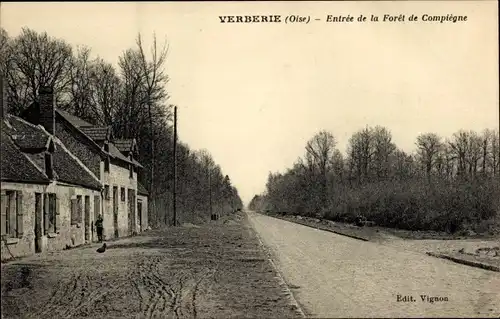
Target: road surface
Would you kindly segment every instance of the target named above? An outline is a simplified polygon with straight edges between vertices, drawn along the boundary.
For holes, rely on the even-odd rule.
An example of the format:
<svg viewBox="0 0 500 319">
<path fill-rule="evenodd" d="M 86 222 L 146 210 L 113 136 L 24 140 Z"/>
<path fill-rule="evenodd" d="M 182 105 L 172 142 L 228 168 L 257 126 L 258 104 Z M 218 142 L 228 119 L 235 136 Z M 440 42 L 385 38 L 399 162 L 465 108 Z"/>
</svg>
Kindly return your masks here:
<svg viewBox="0 0 500 319">
<path fill-rule="evenodd" d="M 96 252 L 98 245 L 36 255 L 1 265 L 1 295 L 2 317 L 7 318 L 118 318 L 122 319 L 145 318 L 289 318 L 298 316 L 295 307 L 284 293 L 286 289 L 276 275 L 275 271 L 258 241 L 244 214 L 236 214 L 230 217 L 199 226 L 186 224 L 182 226 L 151 231 L 137 236 L 108 242 L 108 249 L 102 255 Z"/>
<path fill-rule="evenodd" d="M 401 247 L 396 247 L 357 240 L 255 213 L 249 212 L 249 220 L 265 245 L 270 249 L 285 280 L 293 290 L 293 294 L 307 315 L 311 317 L 500 317 L 500 273 L 475 268 L 428 256 L 419 252 L 409 251 Z M 430 297 L 438 297 L 438 301 L 430 302 Z"/>
</svg>

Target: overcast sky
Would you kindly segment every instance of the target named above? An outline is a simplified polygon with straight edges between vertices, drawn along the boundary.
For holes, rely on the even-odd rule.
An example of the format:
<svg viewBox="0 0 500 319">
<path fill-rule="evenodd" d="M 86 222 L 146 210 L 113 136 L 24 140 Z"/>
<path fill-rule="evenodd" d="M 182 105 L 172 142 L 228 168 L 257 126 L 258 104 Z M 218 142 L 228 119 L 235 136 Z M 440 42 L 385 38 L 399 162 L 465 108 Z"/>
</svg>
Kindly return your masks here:
<svg viewBox="0 0 500 319">
<path fill-rule="evenodd" d="M 269 171 L 283 171 L 304 153 L 305 143 L 320 129 L 330 130 L 337 138 L 340 150 L 344 153 L 349 136 L 366 125 L 382 125 L 390 129 L 398 146 L 408 151 L 413 151 L 416 136 L 422 132 L 435 132 L 443 136 L 449 136 L 460 128 L 480 131 L 486 128 L 499 128 L 498 65 L 498 9 L 496 1 L 423 1 L 419 2 L 349 2 L 231 3 L 227 2 L 195 3 L 42 3 L 1 3 L 1 25 L 13 37 L 25 26 L 64 39 L 75 46 L 82 44 L 90 46 L 95 54 L 114 64 L 125 49 L 133 46 L 137 33 L 142 32 L 148 46 L 154 31 L 159 38 L 167 37 L 170 45 L 167 70 L 171 80 L 167 87 L 173 103 L 179 106 L 179 138 L 195 149 L 207 148 L 231 179 L 245 202 L 264 190 Z M 387 14 L 410 14 L 468 15 L 466 23 L 325 23 L 326 15 Z M 307 15 L 322 21 L 306 24 L 220 24 L 218 16 L 234 14 L 279 14 L 284 16 L 292 13 Z"/>
</svg>

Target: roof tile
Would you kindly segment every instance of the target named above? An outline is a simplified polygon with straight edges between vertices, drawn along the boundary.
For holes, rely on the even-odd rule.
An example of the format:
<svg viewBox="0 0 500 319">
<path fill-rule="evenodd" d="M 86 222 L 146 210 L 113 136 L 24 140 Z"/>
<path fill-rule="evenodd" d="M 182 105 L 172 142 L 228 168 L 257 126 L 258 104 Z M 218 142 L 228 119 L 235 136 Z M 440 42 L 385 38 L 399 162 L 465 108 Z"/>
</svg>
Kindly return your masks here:
<svg viewBox="0 0 500 319">
<path fill-rule="evenodd" d="M 133 144 L 133 140 L 131 139 L 117 139 L 119 140 L 114 140 L 113 143 L 117 147 L 119 151 L 123 152 L 127 152 L 131 150 Z"/>
<path fill-rule="evenodd" d="M 110 137 L 110 128 L 108 127 L 102 127 L 93 126 L 89 127 L 80 127 L 80 130 L 92 139 L 97 142 L 100 141 L 104 141 L 109 139 Z"/>
<path fill-rule="evenodd" d="M 16 145 L 9 136 L 3 127 L 7 125 L 2 121 L 2 130 L 0 133 L 1 137 L 0 146 L 1 158 L 0 162 L 1 174 L 1 180 L 6 181 L 38 182 L 39 183 L 49 183 L 49 180 L 45 174 L 40 171 Z"/>
<path fill-rule="evenodd" d="M 60 109 L 56 109 L 56 113 L 57 112 L 69 122 L 76 127 L 85 127 L 92 126 L 94 125 L 90 123 L 65 111 Z"/>
<path fill-rule="evenodd" d="M 33 161 L 30 161 L 17 144 L 23 145 L 32 143 L 39 146 L 42 141 L 47 141 L 51 137 L 42 127 L 31 124 L 15 116 L 7 115 L 8 124 L 5 122 L 2 123 L 2 179 L 25 181 L 49 181 L 45 173 L 36 167 Z M 100 189 L 101 185 L 98 179 L 85 168 L 64 146 L 61 142 L 55 139 L 58 145 L 55 149 L 53 154 L 54 172 L 58 179 L 71 184 Z M 29 137 L 33 138 L 35 142 L 30 142 Z"/>
</svg>

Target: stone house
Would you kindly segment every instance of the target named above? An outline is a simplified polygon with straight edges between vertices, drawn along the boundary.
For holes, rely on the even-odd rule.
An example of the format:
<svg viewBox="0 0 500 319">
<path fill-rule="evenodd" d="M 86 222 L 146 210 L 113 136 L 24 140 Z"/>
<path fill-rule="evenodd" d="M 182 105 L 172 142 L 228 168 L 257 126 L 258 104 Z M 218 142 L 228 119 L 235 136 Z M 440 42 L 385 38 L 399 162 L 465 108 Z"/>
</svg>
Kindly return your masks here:
<svg viewBox="0 0 500 319">
<path fill-rule="evenodd" d="M 94 219 L 101 213 L 103 217 L 104 233 L 104 240 L 131 235 L 140 231 L 139 219 L 137 215 L 137 170 L 142 167 L 135 159 L 138 153 L 133 149 L 129 152 L 122 153 L 115 144 L 115 140 L 110 127 L 96 126 L 64 111 L 57 108 L 54 103 L 53 91 L 48 88 L 42 88 L 39 92 L 39 100 L 33 103 L 23 112 L 22 117 L 34 124 L 43 125 L 53 114 L 54 122 L 54 134 L 99 180 L 103 186 L 103 192 L 99 202 L 94 202 Z M 121 145 L 121 140 L 117 140 L 117 144 Z M 135 140 L 130 143 L 135 145 Z"/>
<path fill-rule="evenodd" d="M 20 118 L 4 113 L 4 104 L 2 101 L 1 136 L 0 151 L 1 155 L 1 260 L 24 256 L 44 251 L 60 250 L 68 246 L 75 246 L 92 241 L 93 237 L 90 226 L 93 222 L 92 207 L 100 197 L 103 186 L 98 177 L 67 149 L 60 139 L 51 134 L 51 123 L 46 123 L 47 131 L 44 126 L 31 124 Z"/>
<path fill-rule="evenodd" d="M 137 213 L 139 232 L 146 230 L 148 227 L 148 198 L 149 194 L 144 186 L 137 180 Z M 139 168 L 143 167 L 136 160 L 139 155 L 136 139 L 115 139 L 113 143 L 119 151 L 123 154 Z"/>
</svg>

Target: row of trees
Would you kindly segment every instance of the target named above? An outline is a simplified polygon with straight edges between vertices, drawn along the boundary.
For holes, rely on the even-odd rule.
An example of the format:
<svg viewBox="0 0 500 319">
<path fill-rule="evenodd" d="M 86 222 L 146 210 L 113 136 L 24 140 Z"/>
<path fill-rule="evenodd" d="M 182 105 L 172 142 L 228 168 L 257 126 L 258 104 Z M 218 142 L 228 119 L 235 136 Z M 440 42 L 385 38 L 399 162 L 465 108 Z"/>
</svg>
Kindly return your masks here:
<svg viewBox="0 0 500 319">
<path fill-rule="evenodd" d="M 17 37 L 10 37 L 3 28 L 0 33 L 1 64 L 7 79 L 7 96 L 9 112 L 18 115 L 32 102 L 37 99 L 39 86 L 53 86 L 58 107 L 94 124 L 111 126 L 117 138 L 136 138 L 139 146 L 140 162 L 146 167 L 140 174 L 140 179 L 150 190 L 151 202 L 150 209 L 151 221 L 154 225 L 171 219 L 172 208 L 172 151 L 173 147 L 172 110 L 166 86 L 169 80 L 165 67 L 169 48 L 166 41 L 159 45 L 155 35 L 149 51 L 144 47 L 142 36 L 138 35 L 135 46 L 124 51 L 116 66 L 98 57 L 92 57 L 91 48 L 84 46 L 74 47 L 64 40 L 52 37 L 45 32 L 41 33 L 25 28 Z M 209 198 L 208 190 L 211 189 L 214 209 L 232 210 L 243 206 L 237 191 L 232 185 L 229 178 L 213 160 L 208 151 L 192 151 L 186 143 L 180 143 L 178 147 L 178 208 L 183 220 L 195 218 L 199 215 L 208 216 Z M 207 183 L 210 174 L 211 185 Z"/>
<path fill-rule="evenodd" d="M 389 129 L 379 126 L 363 128 L 354 133 L 349 140 L 346 155 L 338 151 L 336 139 L 330 132 L 321 131 L 307 142 L 305 155 L 284 173 L 269 173 L 265 194 L 255 196 L 250 205 L 250 209 L 261 209 L 310 215 L 314 214 L 336 220 L 351 221 L 361 214 L 381 225 L 414 229 L 425 229 L 453 231 L 494 218 L 500 209 L 500 151 L 498 130 L 485 130 L 480 133 L 462 130 L 458 131 L 449 138 L 443 138 L 433 133 L 420 134 L 416 140 L 416 151 L 408 153 L 396 147 Z"/>
</svg>

